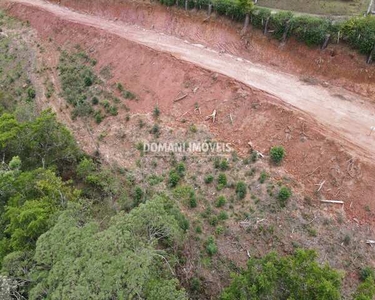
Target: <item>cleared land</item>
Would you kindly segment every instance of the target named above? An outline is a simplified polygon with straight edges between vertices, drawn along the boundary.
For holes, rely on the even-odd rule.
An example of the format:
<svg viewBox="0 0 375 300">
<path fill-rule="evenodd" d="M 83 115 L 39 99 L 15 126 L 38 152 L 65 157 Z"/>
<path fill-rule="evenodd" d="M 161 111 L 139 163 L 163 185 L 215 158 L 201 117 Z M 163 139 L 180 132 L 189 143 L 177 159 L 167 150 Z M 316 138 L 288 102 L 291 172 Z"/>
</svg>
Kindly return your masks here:
<svg viewBox="0 0 375 300">
<path fill-rule="evenodd" d="M 356 15 L 363 14 L 367 9 L 370 1 L 368 0 L 335 1 L 329 0 L 259 0 L 257 5 L 271 8 L 301 12 L 313 14 L 328 15 Z"/>
</svg>

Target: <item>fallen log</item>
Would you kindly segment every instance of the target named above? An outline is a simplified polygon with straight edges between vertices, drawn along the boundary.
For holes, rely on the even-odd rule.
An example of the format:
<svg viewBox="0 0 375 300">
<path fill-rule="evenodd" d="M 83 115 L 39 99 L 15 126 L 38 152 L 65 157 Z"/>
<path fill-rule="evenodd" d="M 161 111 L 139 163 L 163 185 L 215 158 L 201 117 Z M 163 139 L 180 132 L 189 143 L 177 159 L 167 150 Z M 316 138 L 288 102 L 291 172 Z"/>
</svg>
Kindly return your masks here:
<svg viewBox="0 0 375 300">
<path fill-rule="evenodd" d="M 338 204 L 344 204 L 344 201 L 338 200 L 321 200 L 322 203 Z"/>
<path fill-rule="evenodd" d="M 179 97 L 172 102 L 177 102 L 182 100 L 188 96 L 188 94 L 184 94 L 183 96 Z"/>
</svg>

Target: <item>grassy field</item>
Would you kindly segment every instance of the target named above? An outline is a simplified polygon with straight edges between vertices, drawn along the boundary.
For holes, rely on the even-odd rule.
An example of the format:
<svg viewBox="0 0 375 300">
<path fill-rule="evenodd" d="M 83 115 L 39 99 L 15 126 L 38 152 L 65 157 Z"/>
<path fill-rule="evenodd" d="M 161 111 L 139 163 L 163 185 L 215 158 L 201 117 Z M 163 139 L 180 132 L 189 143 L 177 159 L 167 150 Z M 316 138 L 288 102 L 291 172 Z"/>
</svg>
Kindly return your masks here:
<svg viewBox="0 0 375 300">
<path fill-rule="evenodd" d="M 304 0 L 258 0 L 258 5 L 271 8 L 301 12 L 313 14 L 332 15 L 355 15 L 362 14 L 366 11 L 370 1 L 368 0 Z"/>
</svg>

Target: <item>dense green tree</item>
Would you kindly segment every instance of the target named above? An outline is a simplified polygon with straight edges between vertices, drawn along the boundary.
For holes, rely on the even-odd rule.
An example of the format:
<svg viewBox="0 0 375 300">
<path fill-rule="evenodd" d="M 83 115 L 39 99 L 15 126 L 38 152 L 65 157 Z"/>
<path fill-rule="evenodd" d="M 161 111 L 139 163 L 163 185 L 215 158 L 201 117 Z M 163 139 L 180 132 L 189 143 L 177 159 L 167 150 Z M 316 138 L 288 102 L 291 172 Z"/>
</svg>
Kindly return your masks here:
<svg viewBox="0 0 375 300">
<path fill-rule="evenodd" d="M 55 165 L 61 169 L 67 168 L 67 166 L 74 165 L 80 152 L 72 135 L 67 128 L 58 122 L 57 122 L 55 114 L 51 113 L 51 111 L 44 111 L 35 121 L 23 123 L 16 143 L 16 155 L 20 155 L 25 167 L 29 168 L 44 167 Z"/>
<path fill-rule="evenodd" d="M 4 149 L 10 141 L 16 137 L 19 131 L 19 125 L 17 121 L 13 115 L 5 113 L 6 114 L 1 115 L 0 118 L 0 150 L 4 152 Z"/>
<path fill-rule="evenodd" d="M 121 213 L 113 217 L 108 228 L 104 230 L 100 230 L 100 225 L 94 221 L 84 222 L 79 212 L 80 208 L 75 206 L 61 214 L 56 225 L 38 240 L 35 257 L 38 266 L 33 276 L 38 279 L 36 286 L 31 290 L 30 299 L 130 299 L 136 298 L 157 299 L 186 299 L 185 292 L 178 289 L 178 281 L 173 279 L 173 265 L 170 261 L 170 248 L 180 243 L 184 234 L 181 221 L 183 217 L 171 201 L 163 197 L 158 196 L 134 209 L 129 214 Z"/>
<path fill-rule="evenodd" d="M 316 253 L 311 250 L 298 250 L 291 256 L 279 257 L 274 251 L 260 259 L 253 258 L 248 261 L 247 268 L 240 275 L 235 275 L 230 286 L 225 289 L 221 297 L 222 300 L 262 299 L 289 300 L 295 299 L 318 300 L 329 300 L 340 299 L 340 291 L 342 275 L 338 272 L 332 269 L 327 265 L 321 266 L 316 261 Z"/>
<path fill-rule="evenodd" d="M 80 152 L 72 135 L 67 128 L 58 122 L 55 115 L 48 110 L 41 113 L 39 117 L 34 120 L 27 122 L 19 123 L 12 114 L 4 114 L 0 116 L 0 153 L 7 162 L 14 156 L 19 156 L 23 163 L 23 168 L 30 170 L 41 167 L 57 166 L 60 171 L 74 167 L 75 163 Z"/>
<path fill-rule="evenodd" d="M 65 207 L 68 201 L 73 201 L 77 200 L 79 196 L 79 192 L 70 187 L 69 183 L 63 181 L 58 177 L 51 170 L 39 169 L 24 172 L 20 171 L 21 163 L 20 158 L 16 157 L 11 160 L 8 166 L 3 167 L 0 171 L 0 204 L 1 224 L 0 261 L 8 253 L 12 251 L 20 251 L 33 249 L 37 239 L 40 235 L 48 230 L 51 225 L 51 217 L 57 212 Z"/>
</svg>

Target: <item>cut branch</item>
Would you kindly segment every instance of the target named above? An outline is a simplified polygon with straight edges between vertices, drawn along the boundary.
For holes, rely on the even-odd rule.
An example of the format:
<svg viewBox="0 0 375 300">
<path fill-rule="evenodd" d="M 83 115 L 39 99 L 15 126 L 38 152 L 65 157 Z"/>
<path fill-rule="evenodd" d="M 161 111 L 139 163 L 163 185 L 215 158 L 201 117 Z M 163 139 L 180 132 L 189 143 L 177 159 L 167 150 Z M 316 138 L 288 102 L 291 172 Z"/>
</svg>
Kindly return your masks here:
<svg viewBox="0 0 375 300">
<path fill-rule="evenodd" d="M 344 204 L 344 201 L 338 200 L 321 200 L 322 203 L 338 204 Z"/>
<path fill-rule="evenodd" d="M 206 117 L 206 120 L 212 119 L 214 124 L 214 122 L 215 122 L 217 114 L 217 112 L 215 109 L 212 114 Z"/>
<path fill-rule="evenodd" d="M 188 94 L 185 94 L 181 96 L 174 100 L 174 102 L 177 102 L 182 100 L 188 96 Z"/>
</svg>

